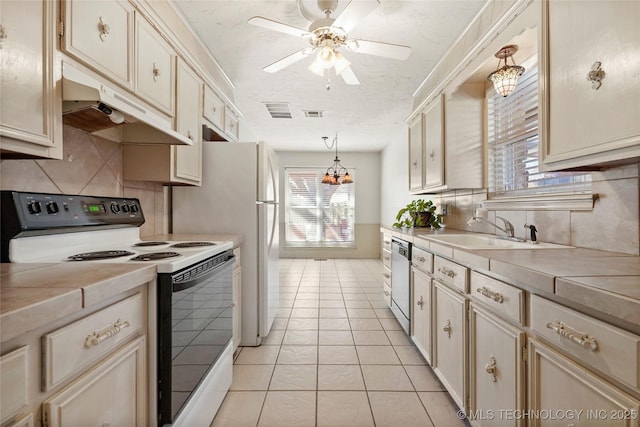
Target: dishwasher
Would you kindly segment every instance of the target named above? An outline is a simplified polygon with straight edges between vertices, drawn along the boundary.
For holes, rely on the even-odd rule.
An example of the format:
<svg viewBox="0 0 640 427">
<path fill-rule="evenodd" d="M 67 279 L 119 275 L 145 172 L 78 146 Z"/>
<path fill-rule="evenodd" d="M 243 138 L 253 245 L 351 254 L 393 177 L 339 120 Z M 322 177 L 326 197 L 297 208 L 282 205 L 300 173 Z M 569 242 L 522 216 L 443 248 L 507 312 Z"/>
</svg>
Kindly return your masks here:
<svg viewBox="0 0 640 427">
<path fill-rule="evenodd" d="M 391 275 L 391 294 L 392 300 L 391 309 L 397 319 L 407 334 L 409 334 L 410 322 L 410 243 L 400 240 L 392 239 Z"/>
</svg>

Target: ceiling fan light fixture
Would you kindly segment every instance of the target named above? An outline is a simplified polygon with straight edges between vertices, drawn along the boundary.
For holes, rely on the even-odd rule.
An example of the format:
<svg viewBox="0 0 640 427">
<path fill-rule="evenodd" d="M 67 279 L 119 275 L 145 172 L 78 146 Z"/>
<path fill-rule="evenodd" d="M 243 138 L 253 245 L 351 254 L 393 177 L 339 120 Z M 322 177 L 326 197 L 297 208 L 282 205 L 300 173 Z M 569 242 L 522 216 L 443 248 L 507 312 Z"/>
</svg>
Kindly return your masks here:
<svg viewBox="0 0 640 427">
<path fill-rule="evenodd" d="M 335 65 L 336 59 L 336 53 L 333 47 L 328 45 L 324 45 L 320 50 L 317 57 L 324 69 L 329 69 Z"/>
<path fill-rule="evenodd" d="M 493 83 L 496 93 L 504 97 L 506 97 L 514 91 L 516 87 L 518 79 L 525 71 L 524 67 L 516 65 L 513 56 L 518 49 L 518 45 L 509 45 L 501 48 L 495 55 L 499 60 L 498 66 L 500 66 L 500 61 L 504 58 L 504 66 L 503 66 L 490 74 L 487 79 Z M 507 60 L 510 56 L 514 65 L 508 65 Z"/>
<path fill-rule="evenodd" d="M 339 75 L 347 68 L 352 64 L 343 56 L 343 55 L 336 51 L 335 56 L 335 62 L 334 67 L 335 65 L 336 74 Z"/>
<path fill-rule="evenodd" d="M 322 60 L 317 57 L 316 57 L 312 63 L 308 68 L 310 71 L 322 77 L 324 77 L 325 73 L 325 68 L 323 65 Z"/>
</svg>

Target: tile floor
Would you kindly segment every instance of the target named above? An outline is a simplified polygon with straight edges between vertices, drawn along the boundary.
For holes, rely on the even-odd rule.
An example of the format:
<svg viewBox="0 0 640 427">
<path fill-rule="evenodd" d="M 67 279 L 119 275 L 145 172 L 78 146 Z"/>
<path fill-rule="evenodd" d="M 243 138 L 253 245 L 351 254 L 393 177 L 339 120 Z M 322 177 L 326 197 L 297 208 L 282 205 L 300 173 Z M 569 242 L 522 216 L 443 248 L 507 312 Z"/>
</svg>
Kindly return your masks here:
<svg viewBox="0 0 640 427">
<path fill-rule="evenodd" d="M 233 383 L 211 427 L 275 427 L 298 426 L 303 427 L 466 426 L 456 417 L 457 408 L 386 306 L 381 290 L 382 264 L 377 260 L 325 260 L 283 259 L 280 263 L 280 306 L 271 331 L 260 347 L 243 347 L 234 362 Z"/>
</svg>

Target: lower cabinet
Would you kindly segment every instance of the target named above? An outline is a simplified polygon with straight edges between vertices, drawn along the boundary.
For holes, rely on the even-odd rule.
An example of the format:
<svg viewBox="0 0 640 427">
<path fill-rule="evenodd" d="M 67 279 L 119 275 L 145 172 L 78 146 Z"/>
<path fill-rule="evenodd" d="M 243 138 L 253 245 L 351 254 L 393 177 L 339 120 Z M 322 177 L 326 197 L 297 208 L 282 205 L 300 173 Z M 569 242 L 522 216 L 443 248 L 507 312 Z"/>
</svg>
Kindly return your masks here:
<svg viewBox="0 0 640 427">
<path fill-rule="evenodd" d="M 528 340 L 529 352 L 529 409 L 532 413 L 543 410 L 550 414 L 555 414 L 555 417 L 533 417 L 529 422 L 530 427 L 545 426 L 564 426 L 568 425 L 583 426 L 639 426 L 640 402 L 605 382 L 577 364 L 548 347 L 531 338 Z M 559 414 L 563 415 L 562 420 Z"/>
<path fill-rule="evenodd" d="M 433 331 L 433 359 L 432 364 L 434 371 L 448 391 L 455 402 L 461 409 L 466 410 L 467 382 L 467 329 L 466 320 L 467 300 L 461 295 L 451 290 L 447 286 L 435 281 L 435 288 L 433 305 L 435 317 Z"/>
<path fill-rule="evenodd" d="M 233 252 L 235 257 L 234 267 L 232 275 L 233 291 L 232 289 L 233 294 L 232 333 L 233 348 L 235 352 L 241 342 L 241 328 L 242 330 L 241 319 L 242 315 L 241 310 L 241 273 L 240 252 L 240 248 L 235 248 Z"/>
<path fill-rule="evenodd" d="M 418 349 L 430 364 L 432 360 L 431 355 L 431 327 L 432 323 L 431 318 L 432 314 L 431 293 L 432 287 L 431 282 L 431 278 L 414 267 L 412 267 L 412 275 L 411 282 L 413 286 L 413 303 L 411 311 L 412 327 L 412 339 Z"/>
<path fill-rule="evenodd" d="M 470 338 L 469 357 L 470 383 L 470 418 L 475 425 L 500 426 L 525 426 L 524 420 L 516 417 L 510 417 L 499 411 L 507 409 L 515 411 L 525 410 L 525 369 L 524 358 L 525 334 L 521 331 L 483 310 L 471 302 L 469 310 L 469 334 Z"/>
<path fill-rule="evenodd" d="M 147 413 L 146 391 L 146 345 L 144 337 L 140 337 L 120 350 L 43 403 L 43 416 L 48 427 L 75 426 L 145 426 Z"/>
</svg>

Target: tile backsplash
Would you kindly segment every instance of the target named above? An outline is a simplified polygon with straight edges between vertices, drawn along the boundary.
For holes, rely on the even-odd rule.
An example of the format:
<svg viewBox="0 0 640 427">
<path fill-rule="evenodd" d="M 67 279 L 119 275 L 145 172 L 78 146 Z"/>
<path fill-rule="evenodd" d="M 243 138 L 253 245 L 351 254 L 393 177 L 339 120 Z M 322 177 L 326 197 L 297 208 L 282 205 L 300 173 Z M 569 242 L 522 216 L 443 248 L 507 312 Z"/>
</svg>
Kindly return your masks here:
<svg viewBox="0 0 640 427">
<path fill-rule="evenodd" d="M 523 224 L 534 224 L 538 230 L 538 240 L 548 242 L 635 255 L 640 255 L 640 162 L 627 165 L 610 168 L 601 172 L 592 173 L 592 193 L 599 195 L 591 211 L 546 210 L 488 211 L 488 219 L 495 223 L 495 216 L 501 216 L 513 223 L 517 237 L 527 238 Z M 467 224 L 467 220 L 473 215 L 473 210 L 487 198 L 487 190 L 457 190 L 432 197 L 439 207 L 446 203 L 450 211 L 443 221 L 448 227 L 476 232 L 495 233 L 495 228 L 481 223 Z"/>
<path fill-rule="evenodd" d="M 134 197 L 139 199 L 145 216 L 145 221 L 140 230 L 142 236 L 167 233 L 168 227 L 168 215 L 166 189 L 160 184 L 144 182 L 123 181 L 123 145 L 90 134 L 75 128 L 64 126 L 64 152 L 62 160 L 0 160 L 0 189 L 8 190 L 120 197 Z"/>
</svg>

